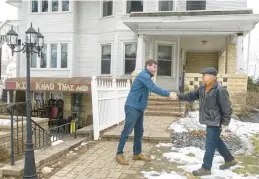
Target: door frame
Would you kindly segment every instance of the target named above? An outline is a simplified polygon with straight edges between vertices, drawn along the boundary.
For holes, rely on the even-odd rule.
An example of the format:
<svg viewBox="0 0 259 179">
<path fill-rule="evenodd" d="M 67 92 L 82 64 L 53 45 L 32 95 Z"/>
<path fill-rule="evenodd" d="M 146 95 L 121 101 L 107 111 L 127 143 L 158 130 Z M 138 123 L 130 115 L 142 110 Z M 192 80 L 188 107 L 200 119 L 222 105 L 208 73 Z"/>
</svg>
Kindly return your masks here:
<svg viewBox="0 0 259 179">
<path fill-rule="evenodd" d="M 176 45 L 177 43 L 174 41 L 165 41 L 155 40 L 155 60 L 156 58 L 158 62 L 157 54 L 158 56 L 158 45 L 165 45 L 172 46 L 172 57 L 171 72 L 171 76 L 163 76 L 157 75 L 157 77 L 170 78 L 176 78 L 177 74 L 176 76 L 177 68 L 177 55 L 176 48 L 177 50 Z"/>
</svg>

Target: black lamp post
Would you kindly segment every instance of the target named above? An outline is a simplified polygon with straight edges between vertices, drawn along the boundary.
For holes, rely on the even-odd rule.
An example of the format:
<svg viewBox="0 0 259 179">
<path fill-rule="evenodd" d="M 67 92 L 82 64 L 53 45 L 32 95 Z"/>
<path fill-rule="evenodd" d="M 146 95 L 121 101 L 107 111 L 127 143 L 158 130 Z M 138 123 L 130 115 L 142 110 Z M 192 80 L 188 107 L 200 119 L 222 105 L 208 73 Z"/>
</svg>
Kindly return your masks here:
<svg viewBox="0 0 259 179">
<path fill-rule="evenodd" d="M 26 69 L 27 73 L 26 80 L 26 107 L 27 111 L 26 118 L 26 127 L 27 133 L 26 148 L 25 155 L 24 174 L 23 178 L 26 179 L 37 179 L 37 175 L 36 170 L 34 153 L 32 137 L 31 113 L 31 109 L 30 88 L 30 65 L 31 55 L 34 53 L 38 53 L 40 56 L 40 52 L 44 46 L 44 36 L 40 33 L 38 28 L 38 32 L 34 31 L 36 30 L 31 26 L 26 32 L 26 39 L 24 44 L 22 44 L 22 49 L 20 50 L 15 51 L 15 49 L 18 45 L 18 34 L 13 30 L 13 26 L 12 28 L 6 35 L 7 41 L 7 45 L 11 48 L 12 52 L 12 56 L 14 52 L 19 52 L 23 51 L 26 55 Z"/>
</svg>

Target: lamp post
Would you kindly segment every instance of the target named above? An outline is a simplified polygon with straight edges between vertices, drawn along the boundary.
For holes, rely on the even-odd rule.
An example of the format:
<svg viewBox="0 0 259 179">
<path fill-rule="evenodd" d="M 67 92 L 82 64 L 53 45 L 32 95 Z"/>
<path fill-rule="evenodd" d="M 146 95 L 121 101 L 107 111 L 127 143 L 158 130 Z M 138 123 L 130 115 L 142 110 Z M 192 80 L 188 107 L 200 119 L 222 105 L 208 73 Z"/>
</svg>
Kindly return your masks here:
<svg viewBox="0 0 259 179">
<path fill-rule="evenodd" d="M 38 28 L 38 32 L 35 31 L 31 23 L 31 27 L 25 32 L 26 34 L 25 43 L 21 45 L 23 46 L 21 50 L 19 50 L 15 51 L 15 48 L 19 45 L 18 42 L 18 34 L 13 30 L 13 26 L 12 28 L 6 35 L 7 45 L 11 48 L 13 56 L 14 52 L 21 52 L 26 53 L 26 74 L 27 72 L 26 81 L 26 110 L 27 108 L 26 115 L 26 129 L 27 133 L 26 144 L 25 159 L 24 170 L 24 174 L 23 178 L 26 179 L 37 179 L 37 175 L 36 170 L 34 152 L 32 138 L 31 112 L 30 86 L 30 64 L 31 56 L 33 53 L 37 53 L 39 57 L 41 51 L 44 46 L 44 36 L 40 33 Z"/>
</svg>

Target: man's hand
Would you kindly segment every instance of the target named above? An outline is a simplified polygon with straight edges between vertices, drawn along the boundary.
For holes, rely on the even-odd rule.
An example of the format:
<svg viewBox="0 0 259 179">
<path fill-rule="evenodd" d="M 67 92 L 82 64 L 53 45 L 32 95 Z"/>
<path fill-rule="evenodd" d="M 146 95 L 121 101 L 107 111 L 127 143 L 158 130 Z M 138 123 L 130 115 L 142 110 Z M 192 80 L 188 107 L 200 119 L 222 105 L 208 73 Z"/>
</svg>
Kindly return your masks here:
<svg viewBox="0 0 259 179">
<path fill-rule="evenodd" d="M 177 94 L 175 92 L 171 92 L 169 97 L 173 100 L 178 100 Z"/>
<path fill-rule="evenodd" d="M 221 130 L 224 131 L 228 128 L 228 126 L 222 125 L 221 126 Z"/>
</svg>

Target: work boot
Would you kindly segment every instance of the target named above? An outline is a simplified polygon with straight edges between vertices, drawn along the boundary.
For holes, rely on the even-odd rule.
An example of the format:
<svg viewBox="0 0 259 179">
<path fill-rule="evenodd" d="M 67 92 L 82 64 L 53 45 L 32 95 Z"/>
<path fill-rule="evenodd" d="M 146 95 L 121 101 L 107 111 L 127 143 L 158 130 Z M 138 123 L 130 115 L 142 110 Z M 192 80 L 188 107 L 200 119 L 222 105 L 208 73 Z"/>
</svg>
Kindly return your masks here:
<svg viewBox="0 0 259 179">
<path fill-rule="evenodd" d="M 229 162 L 226 162 L 218 167 L 222 170 L 223 170 L 231 168 L 230 167 L 234 166 L 238 163 L 235 159 Z"/>
<path fill-rule="evenodd" d="M 199 169 L 194 171 L 191 173 L 195 176 L 202 176 L 211 175 L 211 170 L 206 169 L 202 168 Z"/>
<path fill-rule="evenodd" d="M 129 165 L 128 161 L 126 160 L 122 154 L 119 155 L 118 154 L 115 158 L 118 163 L 122 165 Z"/>
<path fill-rule="evenodd" d="M 138 160 L 147 161 L 151 161 L 151 158 L 148 156 L 146 156 L 142 154 L 137 154 L 139 155 L 133 155 L 133 160 Z"/>
</svg>

